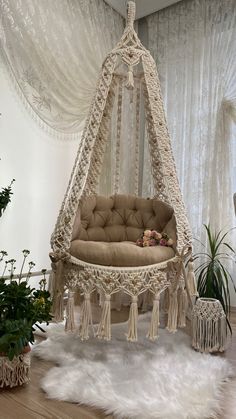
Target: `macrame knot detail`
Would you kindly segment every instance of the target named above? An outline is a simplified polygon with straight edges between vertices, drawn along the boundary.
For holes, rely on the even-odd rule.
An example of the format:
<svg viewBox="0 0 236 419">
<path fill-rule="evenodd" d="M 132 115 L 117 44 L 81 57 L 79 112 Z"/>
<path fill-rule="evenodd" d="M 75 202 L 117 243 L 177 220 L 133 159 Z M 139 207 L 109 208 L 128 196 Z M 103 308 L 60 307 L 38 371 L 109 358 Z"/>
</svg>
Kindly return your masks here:
<svg viewBox="0 0 236 419">
<path fill-rule="evenodd" d="M 135 2 L 131 1 L 129 1 L 127 7 L 127 26 L 133 28 L 134 20 L 135 20 L 136 6 Z"/>
<path fill-rule="evenodd" d="M 129 89 L 133 89 L 134 87 L 134 83 L 133 70 L 133 66 L 129 65 L 128 68 L 128 72 L 127 79 L 126 88 Z"/>
</svg>

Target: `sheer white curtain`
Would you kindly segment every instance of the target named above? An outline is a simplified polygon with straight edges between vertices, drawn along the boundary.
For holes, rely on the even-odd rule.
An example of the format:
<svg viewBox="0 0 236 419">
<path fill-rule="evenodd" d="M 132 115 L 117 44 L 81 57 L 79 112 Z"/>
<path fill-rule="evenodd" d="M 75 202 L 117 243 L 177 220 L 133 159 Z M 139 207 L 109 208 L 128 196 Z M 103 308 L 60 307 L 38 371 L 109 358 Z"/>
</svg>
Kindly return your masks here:
<svg viewBox="0 0 236 419">
<path fill-rule="evenodd" d="M 148 32 L 148 46 L 156 60 L 158 67 L 169 127 L 181 185 L 193 232 L 194 237 L 200 238 L 203 232 L 202 224 L 209 222 L 218 228 L 234 226 L 235 220 L 233 209 L 233 174 L 236 167 L 234 153 L 236 149 L 233 125 L 236 119 L 236 0 L 186 0 L 152 15 L 147 18 Z"/>
<path fill-rule="evenodd" d="M 46 128 L 63 135 L 77 137 L 82 128 L 96 84 L 100 67 L 105 56 L 115 45 L 123 32 L 124 24 L 124 19 L 102 0 L 0 0 L 0 14 L 1 18 L 0 33 L 1 51 L 4 56 L 19 92 L 34 117 Z"/>
</svg>

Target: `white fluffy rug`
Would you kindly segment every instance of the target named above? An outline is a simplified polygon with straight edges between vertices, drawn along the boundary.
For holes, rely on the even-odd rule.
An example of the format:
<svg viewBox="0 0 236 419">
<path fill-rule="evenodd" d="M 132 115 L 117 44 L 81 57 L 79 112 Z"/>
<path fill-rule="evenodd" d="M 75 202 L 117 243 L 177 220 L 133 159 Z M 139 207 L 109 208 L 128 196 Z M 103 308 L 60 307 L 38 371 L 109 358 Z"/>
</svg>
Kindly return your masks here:
<svg viewBox="0 0 236 419">
<path fill-rule="evenodd" d="M 124 334 L 127 329 L 127 323 L 113 325 L 112 332 L 113 339 L 109 342 L 92 339 L 86 342 L 82 342 L 72 334 L 65 334 L 62 325 L 54 325 L 48 332 L 49 338 L 34 347 L 33 353 L 46 360 L 54 361 L 58 365 L 50 370 L 43 379 L 41 385 L 49 397 L 67 401 L 81 403 L 103 409 L 108 413 L 114 414 L 116 418 L 157 419 L 203 419 L 214 418 L 219 411 L 224 389 L 224 384 L 232 374 L 230 365 L 226 360 L 219 357 L 197 353 L 190 346 L 190 339 L 184 332 L 178 332 L 174 335 L 169 334 L 166 330 L 160 330 L 159 341 L 152 343 L 145 338 L 150 318 L 146 313 L 139 320 L 139 343 L 129 343 L 124 339 Z"/>
</svg>

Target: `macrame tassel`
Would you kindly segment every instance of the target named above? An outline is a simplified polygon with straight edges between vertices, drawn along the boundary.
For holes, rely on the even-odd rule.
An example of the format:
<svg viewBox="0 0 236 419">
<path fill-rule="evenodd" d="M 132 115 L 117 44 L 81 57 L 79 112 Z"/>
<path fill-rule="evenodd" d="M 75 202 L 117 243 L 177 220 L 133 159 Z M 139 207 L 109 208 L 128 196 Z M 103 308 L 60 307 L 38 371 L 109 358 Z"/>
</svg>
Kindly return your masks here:
<svg viewBox="0 0 236 419">
<path fill-rule="evenodd" d="M 128 329 L 127 340 L 132 341 L 132 342 L 137 341 L 137 331 L 138 313 L 138 306 L 137 302 L 138 300 L 137 296 L 132 296 L 132 300 L 130 308 L 128 323 Z"/>
<path fill-rule="evenodd" d="M 133 72 L 133 68 L 130 64 L 128 67 L 127 83 L 126 84 L 127 89 L 133 89 L 134 87 L 134 81 Z"/>
<path fill-rule="evenodd" d="M 68 299 L 66 309 L 66 318 L 65 331 L 74 331 L 75 329 L 74 310 L 74 292 L 70 292 L 69 290 L 68 295 Z"/>
<path fill-rule="evenodd" d="M 53 262 L 52 263 L 52 267 L 53 273 L 51 277 L 51 281 L 50 286 L 52 298 L 53 305 L 52 306 L 53 321 L 56 322 L 60 322 L 64 320 L 64 267 L 63 263 L 60 259 L 57 263 Z"/>
<path fill-rule="evenodd" d="M 163 305 L 163 307 L 164 313 L 168 313 L 170 301 L 169 292 L 169 288 L 166 288 L 164 292 Z"/>
<path fill-rule="evenodd" d="M 85 340 L 89 339 L 89 326 L 92 325 L 92 312 L 90 299 L 90 295 L 89 293 L 85 293 L 84 296 L 84 300 L 82 304 L 80 318 L 79 335 L 82 341 Z"/>
<path fill-rule="evenodd" d="M 64 296 L 61 292 L 57 292 L 53 299 L 52 314 L 53 312 L 53 321 L 58 322 L 60 322 L 64 320 Z"/>
<path fill-rule="evenodd" d="M 158 327 L 160 323 L 159 320 L 159 308 L 160 298 L 160 294 L 156 294 L 153 301 L 153 307 L 151 321 L 149 329 L 147 336 L 149 339 L 153 341 L 157 339 L 158 337 Z"/>
<path fill-rule="evenodd" d="M 168 318 L 167 325 L 166 329 L 170 332 L 175 333 L 177 329 L 178 308 L 177 294 L 177 290 L 170 292 L 170 296 L 169 297 L 170 301 L 169 303 Z"/>
<path fill-rule="evenodd" d="M 182 328 L 186 327 L 186 315 L 188 306 L 188 302 L 187 293 L 186 293 L 184 280 L 181 280 L 180 282 L 180 286 L 178 292 L 178 327 Z"/>
<path fill-rule="evenodd" d="M 191 259 L 188 264 L 188 268 L 187 279 L 190 295 L 191 297 L 194 296 L 198 296 L 198 293 L 196 284 L 196 280 L 194 272 L 194 267 L 193 262 Z"/>
<path fill-rule="evenodd" d="M 53 296 L 54 287 L 55 281 L 55 272 L 52 271 L 54 270 L 52 270 L 49 276 L 48 285 L 48 290 L 51 296 L 52 298 Z"/>
<path fill-rule="evenodd" d="M 103 306 L 100 324 L 99 324 L 98 328 L 97 337 L 101 339 L 108 340 L 112 339 L 111 338 L 111 304 L 110 299 L 111 301 L 111 296 L 107 294 L 105 296 L 105 300 L 103 304 Z"/>
</svg>

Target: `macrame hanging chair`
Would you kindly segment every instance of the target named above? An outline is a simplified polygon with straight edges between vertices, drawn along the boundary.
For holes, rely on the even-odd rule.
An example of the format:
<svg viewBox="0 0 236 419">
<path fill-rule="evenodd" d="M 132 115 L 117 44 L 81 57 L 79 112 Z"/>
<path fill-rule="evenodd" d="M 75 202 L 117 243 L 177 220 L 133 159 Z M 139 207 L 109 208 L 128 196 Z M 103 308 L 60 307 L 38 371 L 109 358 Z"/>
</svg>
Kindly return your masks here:
<svg viewBox="0 0 236 419">
<path fill-rule="evenodd" d="M 131 297 L 127 339 L 133 341 L 137 340 L 138 297 L 148 291 L 153 297 L 153 308 L 150 325 L 147 335 L 151 340 L 157 338 L 158 334 L 160 293 L 165 290 L 168 314 L 167 329 L 172 332 L 176 331 L 177 326 L 184 327 L 188 299 L 191 304 L 191 295 L 196 293 L 192 263 L 189 263 L 189 273 L 184 272 L 186 257 L 191 256 L 191 234 L 178 181 L 164 112 L 159 80 L 155 63 L 150 53 L 141 43 L 134 29 L 135 3 L 130 0 L 128 7 L 126 28 L 120 41 L 104 60 L 94 96 L 85 126 L 69 183 L 51 240 L 52 251 L 50 255 L 54 274 L 52 282 L 54 319 L 58 321 L 63 319 L 63 297 L 65 290 L 69 291 L 66 312 L 66 330 L 76 329 L 73 313 L 73 295 L 78 289 L 83 296 L 79 329 L 80 339 L 87 339 L 93 330 L 90 297 L 95 290 L 102 295 L 103 304 L 100 322 L 96 329 L 97 337 L 109 340 L 111 336 L 110 312 L 111 308 L 111 296 L 121 291 Z M 146 130 L 148 135 L 151 171 L 154 194 L 152 199 L 139 197 L 140 169 L 139 139 L 142 96 L 145 113 Z M 132 185 L 133 194 L 121 194 L 119 183 L 121 176 L 121 149 L 125 146 L 127 162 L 132 162 L 129 144 L 132 136 L 128 134 L 122 147 L 121 140 L 121 131 L 124 127 L 123 120 L 127 114 L 125 106 L 134 111 L 134 117 L 126 121 L 127 130 L 133 127 L 134 155 L 129 181 Z M 108 146 L 113 142 L 115 153 L 113 172 L 113 195 L 107 197 L 97 194 L 101 172 L 105 164 L 104 158 Z M 145 229 L 154 229 L 167 232 L 174 242 L 173 247 L 156 246 L 141 248 L 134 243 Z M 125 91 L 130 93 L 129 105 L 125 100 Z"/>
</svg>

